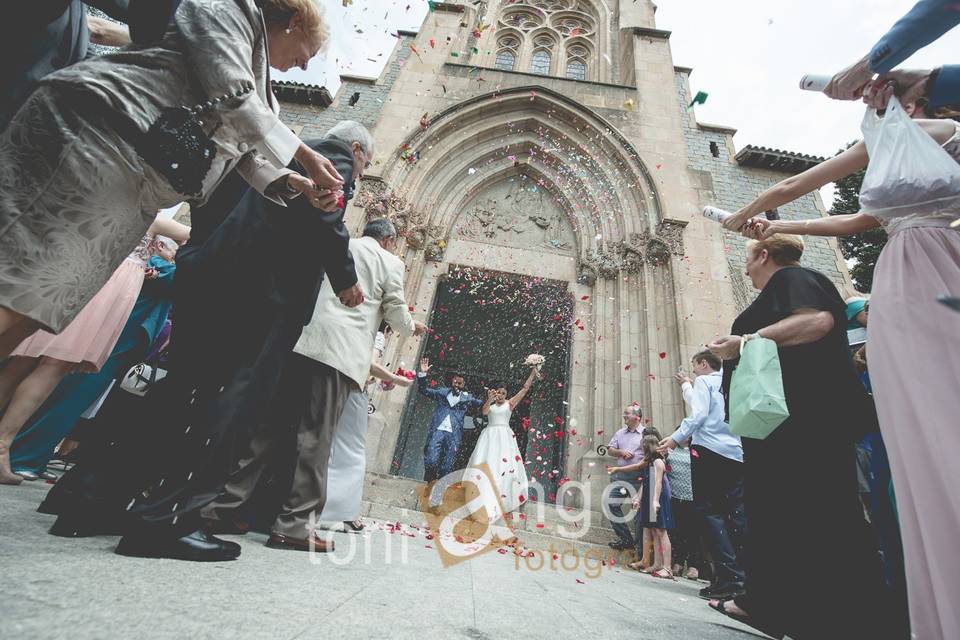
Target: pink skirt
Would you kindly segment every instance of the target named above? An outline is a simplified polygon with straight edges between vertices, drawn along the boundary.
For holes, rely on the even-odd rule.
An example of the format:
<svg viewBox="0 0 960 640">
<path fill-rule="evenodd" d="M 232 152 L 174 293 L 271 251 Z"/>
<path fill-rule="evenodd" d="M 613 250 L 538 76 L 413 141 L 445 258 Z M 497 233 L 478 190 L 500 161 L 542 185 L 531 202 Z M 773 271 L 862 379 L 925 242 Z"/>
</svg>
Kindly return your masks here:
<svg viewBox="0 0 960 640">
<path fill-rule="evenodd" d="M 902 534 L 913 639 L 922 640 L 952 640 L 960 637 L 960 554 L 956 551 L 960 533 L 960 465 L 957 460 L 960 442 L 960 314 L 935 301 L 938 294 L 960 295 L 960 232 L 941 226 L 908 228 L 892 233 L 876 265 L 868 328 L 867 359 L 884 441 L 888 452 Z"/>
<path fill-rule="evenodd" d="M 48 357 L 67 362 L 77 363 L 79 371 L 98 372 L 113 350 L 139 295 L 144 277 L 144 265 L 138 261 L 126 258 L 106 283 L 59 335 L 40 330 L 22 342 L 11 355 L 31 358 Z"/>
</svg>

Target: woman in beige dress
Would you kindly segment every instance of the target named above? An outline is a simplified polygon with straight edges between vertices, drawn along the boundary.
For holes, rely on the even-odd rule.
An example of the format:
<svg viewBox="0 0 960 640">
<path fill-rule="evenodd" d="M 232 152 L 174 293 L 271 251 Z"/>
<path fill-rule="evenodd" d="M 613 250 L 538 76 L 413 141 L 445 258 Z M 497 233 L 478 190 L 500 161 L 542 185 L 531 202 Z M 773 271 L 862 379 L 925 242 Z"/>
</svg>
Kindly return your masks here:
<svg viewBox="0 0 960 640">
<path fill-rule="evenodd" d="M 270 91 L 269 65 L 281 70 L 306 66 L 329 39 L 317 0 L 183 0 L 163 39 L 155 45 L 129 47 L 65 68 L 45 77 L 0 137 L 0 360 L 38 328 L 59 334 L 96 294 L 142 238 L 159 210 L 186 200 L 202 204 L 229 172 L 236 169 L 254 188 L 277 202 L 304 192 L 315 205 L 331 191 L 339 190 L 344 182 L 327 160 L 302 143 L 278 118 L 278 106 Z M 142 137 L 170 108 L 193 108 L 203 104 L 199 125 L 213 147 L 175 155 L 189 160 L 185 184 L 170 178 L 180 168 L 178 162 L 145 161 L 140 152 L 153 156 L 162 147 Z M 296 157 L 308 179 L 286 167 Z"/>
<path fill-rule="evenodd" d="M 862 141 L 837 156 L 774 186 L 723 223 L 726 227 L 758 240 L 779 233 L 847 237 L 882 225 L 890 236 L 876 265 L 872 295 L 868 346 L 871 378 L 882 433 L 890 460 L 903 539 L 912 635 L 918 640 L 960 639 L 960 556 L 955 549 L 960 533 L 960 466 L 954 458 L 960 449 L 960 391 L 960 314 L 937 301 L 938 294 L 960 295 L 960 230 L 950 225 L 960 219 L 960 207 L 932 214 L 881 219 L 862 213 L 793 221 L 769 221 L 757 215 L 792 201 L 867 166 L 868 156 Z M 950 120 L 916 120 L 954 159 L 960 162 L 960 124 Z"/>
</svg>

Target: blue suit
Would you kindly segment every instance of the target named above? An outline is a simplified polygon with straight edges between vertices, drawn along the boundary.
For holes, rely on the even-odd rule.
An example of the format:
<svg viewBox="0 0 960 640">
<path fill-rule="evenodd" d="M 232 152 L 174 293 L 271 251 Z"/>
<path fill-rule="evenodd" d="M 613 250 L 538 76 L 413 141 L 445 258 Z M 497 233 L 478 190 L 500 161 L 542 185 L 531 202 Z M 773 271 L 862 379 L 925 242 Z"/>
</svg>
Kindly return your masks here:
<svg viewBox="0 0 960 640">
<path fill-rule="evenodd" d="M 960 13 L 955 4 L 942 0 L 921 0 L 904 16 L 878 41 L 869 54 L 869 65 L 871 70 L 880 74 L 885 74 L 918 50 L 931 43 L 960 23 Z M 960 103 L 960 65 L 943 65 L 929 93 L 930 107 L 935 108 Z"/>
<path fill-rule="evenodd" d="M 465 413 L 472 407 L 480 407 L 484 402 L 462 390 L 459 399 L 452 407 L 447 398 L 452 389 L 448 387 L 429 388 L 425 374 L 417 377 L 417 385 L 419 393 L 437 402 L 431 421 L 429 433 L 424 450 L 425 481 L 429 482 L 444 476 L 452 471 L 462 438 Z M 439 428 L 449 416 L 451 431 L 446 431 Z"/>
</svg>

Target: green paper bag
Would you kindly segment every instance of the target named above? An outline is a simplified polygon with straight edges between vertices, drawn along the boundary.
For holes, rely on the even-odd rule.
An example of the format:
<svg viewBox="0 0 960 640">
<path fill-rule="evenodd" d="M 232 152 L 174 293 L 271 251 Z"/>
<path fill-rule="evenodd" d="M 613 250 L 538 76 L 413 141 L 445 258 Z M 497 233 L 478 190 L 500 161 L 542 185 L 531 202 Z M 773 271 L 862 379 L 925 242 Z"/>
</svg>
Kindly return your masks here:
<svg viewBox="0 0 960 640">
<path fill-rule="evenodd" d="M 732 433 L 744 437 L 764 439 L 789 417 L 785 396 L 777 347 L 773 340 L 760 337 L 754 337 L 741 342 L 741 352 L 739 364 L 732 375 L 729 404 L 730 428 Z"/>
</svg>

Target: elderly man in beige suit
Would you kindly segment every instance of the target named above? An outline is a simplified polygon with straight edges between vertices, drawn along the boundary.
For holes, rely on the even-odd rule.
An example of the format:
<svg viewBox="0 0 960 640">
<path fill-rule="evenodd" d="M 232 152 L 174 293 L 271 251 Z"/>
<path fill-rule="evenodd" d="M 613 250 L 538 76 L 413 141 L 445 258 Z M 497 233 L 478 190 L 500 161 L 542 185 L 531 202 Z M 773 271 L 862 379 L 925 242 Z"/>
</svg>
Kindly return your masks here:
<svg viewBox="0 0 960 640">
<path fill-rule="evenodd" d="M 371 368 L 373 347 L 377 330 L 384 319 L 400 336 L 423 335 L 427 326 L 412 319 L 404 294 L 403 285 L 405 268 L 403 262 L 391 252 L 396 242 L 396 229 L 390 221 L 382 218 L 368 222 L 360 239 L 351 239 L 349 245 L 364 300 L 360 305 L 350 308 L 340 303 L 328 280 L 321 287 L 312 318 L 294 348 L 298 383 L 305 386 L 296 394 L 299 405 L 291 408 L 296 412 L 298 456 L 291 490 L 277 518 L 267 545 L 271 547 L 321 551 L 332 550 L 332 544 L 315 537 L 308 527 L 311 512 L 319 517 L 326 499 L 326 477 L 334 431 L 350 395 L 361 394 Z M 241 463 L 241 467 L 226 486 L 226 495 L 204 513 L 230 528 L 227 512 L 245 502 L 251 495 L 262 470 L 263 453 L 277 436 L 275 429 L 258 437 L 253 446 L 254 458 Z"/>
</svg>

